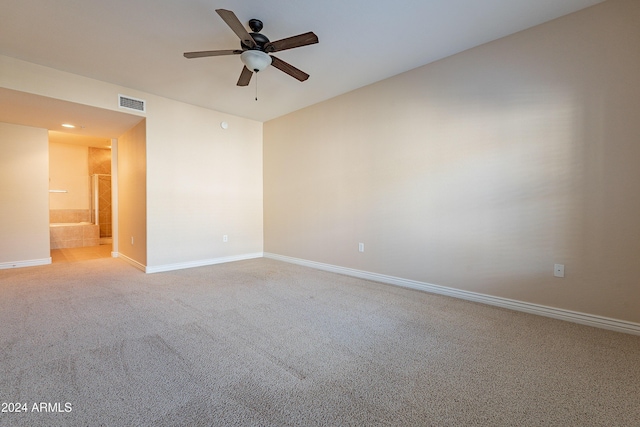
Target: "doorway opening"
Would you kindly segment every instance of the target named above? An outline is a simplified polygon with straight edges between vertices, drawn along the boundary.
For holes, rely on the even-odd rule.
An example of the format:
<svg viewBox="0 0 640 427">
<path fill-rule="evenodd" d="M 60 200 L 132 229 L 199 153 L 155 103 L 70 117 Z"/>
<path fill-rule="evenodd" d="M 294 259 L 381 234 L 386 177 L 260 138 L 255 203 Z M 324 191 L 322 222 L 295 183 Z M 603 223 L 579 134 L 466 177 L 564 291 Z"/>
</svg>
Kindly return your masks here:
<svg viewBox="0 0 640 427">
<path fill-rule="evenodd" d="M 111 139 L 85 141 L 72 138 L 67 134 L 49 131 L 49 180 L 50 186 L 49 205 L 51 262 L 75 261 L 110 257 L 112 250 L 113 211 L 111 171 L 112 165 Z"/>
<path fill-rule="evenodd" d="M 0 204 L 10 204 L 19 199 L 18 209 L 12 209 L 0 228 L 11 232 L 4 233 L 0 253 L 0 268 L 45 265 L 55 261 L 52 251 L 84 251 L 84 239 L 97 239 L 97 248 L 103 249 L 107 256 L 122 257 L 118 241 L 119 229 L 126 229 L 126 235 L 141 236 L 136 247 L 124 254 L 137 262 L 146 263 L 146 217 L 144 197 L 146 188 L 145 173 L 146 126 L 144 116 L 76 103 L 6 88 L 0 88 L 0 146 L 4 153 L 0 157 L 3 171 L 14 171 L 16 185 L 7 185 L 11 192 L 0 195 Z M 94 174 L 112 174 L 112 193 L 111 244 L 100 245 L 100 225 L 93 224 L 91 217 L 90 176 Z M 83 178 L 78 180 L 62 171 L 55 180 L 48 172 L 51 157 L 50 144 L 58 137 L 64 138 L 64 144 L 85 146 Z M 95 171 L 90 174 L 87 165 L 88 147 L 94 147 L 97 139 L 113 147 L 112 172 Z M 97 228 L 97 232 L 66 228 L 53 231 L 50 224 L 85 222 Z M 54 232 L 63 240 L 81 240 L 83 247 L 71 248 L 51 245 L 51 236 Z M 118 139 L 125 136 L 125 149 L 118 154 Z M 125 163 L 124 174 L 118 172 L 118 158 Z M 32 162 L 29 169 L 21 166 L 26 159 Z M 80 204 L 72 199 L 77 195 L 85 200 Z M 121 209 L 125 209 L 122 222 L 118 218 Z M 124 193 L 124 203 L 117 203 Z M 102 238 L 109 238 L 104 229 Z M 60 204 L 64 201 L 71 203 L 66 206 Z M 10 198 L 14 193 L 20 197 Z M 68 218 L 75 215 L 81 219 Z M 104 225 L 108 220 L 99 220 Z M 43 190 L 35 192 L 34 187 Z M 20 144 L 23 140 L 29 143 Z"/>
</svg>

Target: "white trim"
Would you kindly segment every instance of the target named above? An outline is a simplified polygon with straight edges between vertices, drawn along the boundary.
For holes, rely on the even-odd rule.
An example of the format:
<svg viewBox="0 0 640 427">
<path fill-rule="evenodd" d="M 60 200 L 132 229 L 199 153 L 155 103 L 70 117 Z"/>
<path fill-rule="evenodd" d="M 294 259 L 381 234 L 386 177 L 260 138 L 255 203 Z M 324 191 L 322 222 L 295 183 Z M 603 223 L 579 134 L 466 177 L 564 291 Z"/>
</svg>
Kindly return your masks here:
<svg viewBox="0 0 640 427">
<path fill-rule="evenodd" d="M 437 285 L 406 279 L 332 265 L 265 252 L 263 257 L 332 272 L 388 284 L 434 293 L 505 308 L 586 325 L 640 336 L 640 324 L 611 318 L 530 303 Z"/>
<path fill-rule="evenodd" d="M 120 258 L 122 259 L 133 266 L 144 272 L 146 272 L 146 266 L 135 260 L 121 253 L 116 252 L 112 252 L 112 257 L 116 258 Z"/>
<path fill-rule="evenodd" d="M 254 253 L 231 256 L 218 258 L 184 262 L 182 263 L 169 264 L 151 267 L 147 266 L 144 271 L 147 273 L 154 273 L 171 271 L 175 270 L 191 268 L 211 265 L 224 263 L 245 260 L 259 258 L 263 258 L 263 252 L 258 253 Z"/>
<path fill-rule="evenodd" d="M 0 269 L 7 269 L 27 267 L 35 266 L 46 265 L 52 264 L 52 259 L 50 256 L 49 258 L 37 259 L 21 261 L 7 262 L 0 263 Z"/>
</svg>

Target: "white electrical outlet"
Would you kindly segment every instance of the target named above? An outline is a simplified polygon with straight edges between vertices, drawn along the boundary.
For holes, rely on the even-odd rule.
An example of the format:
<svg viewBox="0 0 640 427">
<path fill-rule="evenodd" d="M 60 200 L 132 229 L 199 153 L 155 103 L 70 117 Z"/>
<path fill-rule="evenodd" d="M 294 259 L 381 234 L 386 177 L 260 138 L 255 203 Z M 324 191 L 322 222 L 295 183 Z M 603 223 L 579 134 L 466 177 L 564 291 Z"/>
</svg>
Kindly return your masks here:
<svg viewBox="0 0 640 427">
<path fill-rule="evenodd" d="M 358 247 L 359 252 L 364 252 L 364 243 L 360 243 L 359 242 Z"/>
<path fill-rule="evenodd" d="M 228 242 L 228 235 L 224 234 L 226 235 L 223 235 L 223 239 L 222 237 L 223 242 Z"/>
<path fill-rule="evenodd" d="M 131 245 L 135 244 L 134 243 L 134 238 L 135 237 L 131 236 Z"/>
<path fill-rule="evenodd" d="M 563 278 L 565 274 L 565 266 L 562 264 L 554 264 L 554 276 L 557 277 Z"/>
</svg>

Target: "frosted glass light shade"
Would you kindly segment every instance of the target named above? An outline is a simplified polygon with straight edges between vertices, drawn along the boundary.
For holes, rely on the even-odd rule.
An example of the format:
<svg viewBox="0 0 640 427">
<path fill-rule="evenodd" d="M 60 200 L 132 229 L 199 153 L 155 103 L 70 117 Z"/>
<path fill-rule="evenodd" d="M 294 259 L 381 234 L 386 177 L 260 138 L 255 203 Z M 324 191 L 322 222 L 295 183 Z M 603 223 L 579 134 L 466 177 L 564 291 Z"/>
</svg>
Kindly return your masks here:
<svg viewBox="0 0 640 427">
<path fill-rule="evenodd" d="M 242 61 L 248 69 L 254 72 L 258 72 L 263 70 L 271 64 L 272 60 L 270 56 L 264 52 L 257 50 L 246 50 L 241 55 L 241 59 Z"/>
</svg>

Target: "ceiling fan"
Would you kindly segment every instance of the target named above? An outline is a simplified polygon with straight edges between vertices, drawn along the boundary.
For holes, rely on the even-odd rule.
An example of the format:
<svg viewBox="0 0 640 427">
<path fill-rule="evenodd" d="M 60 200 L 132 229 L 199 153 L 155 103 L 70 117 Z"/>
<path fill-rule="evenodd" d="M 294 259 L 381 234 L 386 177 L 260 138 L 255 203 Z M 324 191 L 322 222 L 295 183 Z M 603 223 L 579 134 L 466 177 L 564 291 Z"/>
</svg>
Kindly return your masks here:
<svg viewBox="0 0 640 427">
<path fill-rule="evenodd" d="M 248 32 L 232 10 L 216 9 L 217 13 L 241 40 L 241 49 L 186 52 L 183 56 L 189 59 L 214 56 L 241 55 L 241 60 L 245 64 L 237 83 L 238 86 L 247 86 L 252 78 L 253 73 L 261 71 L 271 65 L 300 81 L 308 80 L 309 75 L 288 63 L 270 54 L 271 53 L 318 43 L 318 38 L 313 32 L 309 32 L 272 42 L 264 35 L 260 33 L 264 25 L 259 19 L 251 19 L 248 24 L 253 33 Z"/>
</svg>

